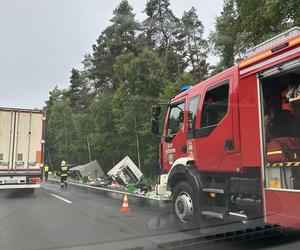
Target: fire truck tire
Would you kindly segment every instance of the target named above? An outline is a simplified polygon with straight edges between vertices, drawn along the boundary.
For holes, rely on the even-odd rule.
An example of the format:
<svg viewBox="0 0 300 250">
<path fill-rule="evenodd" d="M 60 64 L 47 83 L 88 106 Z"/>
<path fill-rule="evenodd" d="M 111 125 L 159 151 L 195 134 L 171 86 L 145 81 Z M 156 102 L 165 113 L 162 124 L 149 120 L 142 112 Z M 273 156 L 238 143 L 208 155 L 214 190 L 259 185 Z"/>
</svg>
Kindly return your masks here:
<svg viewBox="0 0 300 250">
<path fill-rule="evenodd" d="M 180 181 L 175 187 L 173 191 L 172 200 L 172 209 L 175 225 L 182 231 L 196 229 L 200 227 L 199 222 L 200 222 L 199 217 L 199 200 L 197 200 L 194 189 L 192 187 L 187 181 Z"/>
</svg>

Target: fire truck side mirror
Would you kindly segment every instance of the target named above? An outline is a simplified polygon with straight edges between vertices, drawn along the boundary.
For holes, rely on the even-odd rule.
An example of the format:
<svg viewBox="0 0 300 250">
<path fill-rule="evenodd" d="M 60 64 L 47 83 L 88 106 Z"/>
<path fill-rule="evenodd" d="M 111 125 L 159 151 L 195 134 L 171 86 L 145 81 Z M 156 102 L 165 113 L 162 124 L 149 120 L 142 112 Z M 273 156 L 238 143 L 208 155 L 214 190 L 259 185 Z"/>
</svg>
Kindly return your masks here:
<svg viewBox="0 0 300 250">
<path fill-rule="evenodd" d="M 151 118 L 150 129 L 151 133 L 155 134 L 153 135 L 158 135 L 159 133 L 159 120 L 156 118 Z"/>
<path fill-rule="evenodd" d="M 151 112 L 152 116 L 154 119 L 158 119 L 158 118 L 160 115 L 161 111 L 161 107 L 157 105 L 153 105 L 151 108 Z"/>
</svg>

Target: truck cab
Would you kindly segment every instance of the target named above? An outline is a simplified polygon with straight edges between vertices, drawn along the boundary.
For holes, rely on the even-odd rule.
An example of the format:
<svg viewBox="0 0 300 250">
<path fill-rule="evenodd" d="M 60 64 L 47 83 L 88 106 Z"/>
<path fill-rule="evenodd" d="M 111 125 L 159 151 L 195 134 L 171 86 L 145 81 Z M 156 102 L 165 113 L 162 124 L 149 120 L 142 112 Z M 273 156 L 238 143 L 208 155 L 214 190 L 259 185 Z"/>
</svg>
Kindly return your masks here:
<svg viewBox="0 0 300 250">
<path fill-rule="evenodd" d="M 164 139 L 161 142 L 162 146 L 162 166 L 165 171 L 169 171 L 175 160 L 184 157 L 192 157 L 199 171 L 218 171 L 218 168 L 224 168 L 224 164 L 228 163 L 228 158 L 232 159 L 232 155 L 239 151 L 239 147 L 238 124 L 233 121 L 238 117 L 237 100 L 237 67 L 233 67 L 222 74 L 201 83 L 184 92 L 172 100 L 166 117 L 163 134 Z M 178 130 L 174 132 L 174 127 L 178 127 Z M 202 152 L 200 155 L 194 152 Z M 228 170 L 232 164 L 228 164 Z"/>
<path fill-rule="evenodd" d="M 202 82 L 179 94 L 170 101 L 163 128 L 160 151 L 163 174 L 157 187 L 157 193 L 163 197 L 172 201 L 172 207 L 176 223 L 182 229 L 199 227 L 200 223 L 218 220 L 220 224 L 236 219 L 245 220 L 260 218 L 266 223 L 277 224 L 288 227 L 300 228 L 300 210 L 296 208 L 300 200 L 300 60 L 300 29 L 295 27 L 249 50 L 245 59 L 236 65 Z M 157 113 L 152 111 L 154 123 L 158 121 Z"/>
</svg>

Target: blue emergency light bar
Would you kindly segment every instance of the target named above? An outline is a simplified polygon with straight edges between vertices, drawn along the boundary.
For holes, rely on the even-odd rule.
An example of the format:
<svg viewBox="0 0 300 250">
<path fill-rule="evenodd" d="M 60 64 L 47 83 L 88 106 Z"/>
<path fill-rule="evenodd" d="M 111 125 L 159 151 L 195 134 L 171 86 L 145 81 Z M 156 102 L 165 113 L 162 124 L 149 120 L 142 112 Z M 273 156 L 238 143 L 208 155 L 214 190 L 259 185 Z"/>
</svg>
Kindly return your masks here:
<svg viewBox="0 0 300 250">
<path fill-rule="evenodd" d="M 180 89 L 181 92 L 185 91 L 191 88 L 193 86 L 189 85 L 183 85 L 185 86 L 181 86 Z"/>
</svg>

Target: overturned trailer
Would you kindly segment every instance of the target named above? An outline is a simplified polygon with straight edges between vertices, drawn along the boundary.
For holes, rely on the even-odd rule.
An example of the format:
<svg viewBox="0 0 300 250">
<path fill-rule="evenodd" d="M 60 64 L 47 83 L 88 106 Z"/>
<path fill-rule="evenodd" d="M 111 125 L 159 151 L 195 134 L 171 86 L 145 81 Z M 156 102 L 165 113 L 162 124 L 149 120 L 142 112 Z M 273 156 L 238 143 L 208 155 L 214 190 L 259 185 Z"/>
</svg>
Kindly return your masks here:
<svg viewBox="0 0 300 250">
<path fill-rule="evenodd" d="M 74 167 L 70 168 L 70 170 L 69 170 L 71 178 L 76 179 L 83 179 L 84 176 L 89 177 L 87 178 L 96 180 L 98 178 L 103 178 L 105 175 L 104 171 L 102 169 L 97 160 L 95 160 L 91 162 L 83 165 L 78 165 Z"/>
</svg>

